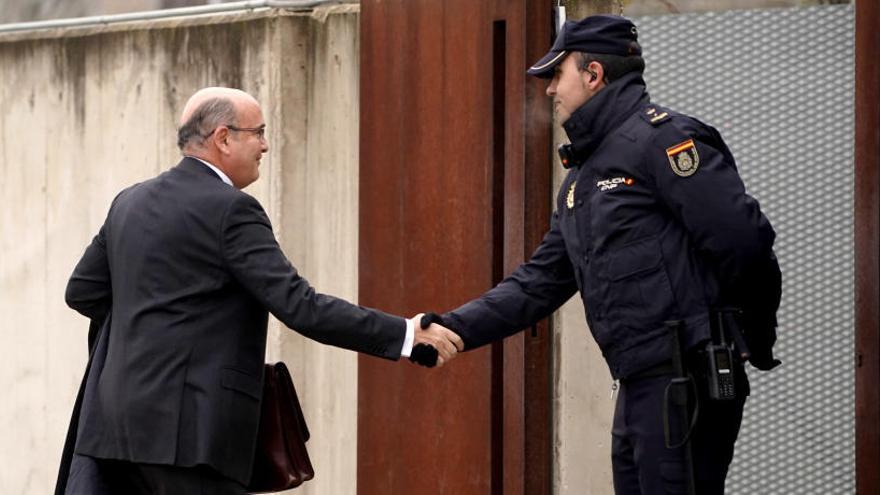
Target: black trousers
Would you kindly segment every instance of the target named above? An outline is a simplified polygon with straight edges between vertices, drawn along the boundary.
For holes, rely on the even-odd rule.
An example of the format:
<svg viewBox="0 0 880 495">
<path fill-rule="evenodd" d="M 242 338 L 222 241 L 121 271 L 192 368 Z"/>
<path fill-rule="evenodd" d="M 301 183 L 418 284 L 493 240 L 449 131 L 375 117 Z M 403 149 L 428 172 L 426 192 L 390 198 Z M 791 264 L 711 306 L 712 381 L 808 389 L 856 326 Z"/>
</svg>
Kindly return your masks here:
<svg viewBox="0 0 880 495">
<path fill-rule="evenodd" d="M 684 458 L 684 447 L 668 449 L 665 443 L 663 410 L 664 392 L 671 379 L 669 375 L 622 382 L 615 409 L 612 432 L 612 464 L 615 495 L 652 495 L 687 494 L 687 482 Z M 734 450 L 734 445 L 740 427 L 745 399 L 745 394 L 732 401 L 713 401 L 708 398 L 705 383 L 697 379 L 699 401 L 697 422 L 690 437 L 697 495 L 720 495 L 724 493 L 724 483 Z M 678 416 L 674 406 L 670 406 L 671 440 L 673 445 L 682 439 L 686 428 L 683 414 Z M 743 370 L 739 369 L 742 379 L 738 381 L 739 390 L 748 391 L 748 383 Z"/>
<path fill-rule="evenodd" d="M 186 467 L 136 463 L 124 461 L 97 459 L 101 475 L 111 494 L 123 495 L 246 495 L 246 488 L 237 482 L 223 476 L 213 469 L 206 466 Z"/>
</svg>

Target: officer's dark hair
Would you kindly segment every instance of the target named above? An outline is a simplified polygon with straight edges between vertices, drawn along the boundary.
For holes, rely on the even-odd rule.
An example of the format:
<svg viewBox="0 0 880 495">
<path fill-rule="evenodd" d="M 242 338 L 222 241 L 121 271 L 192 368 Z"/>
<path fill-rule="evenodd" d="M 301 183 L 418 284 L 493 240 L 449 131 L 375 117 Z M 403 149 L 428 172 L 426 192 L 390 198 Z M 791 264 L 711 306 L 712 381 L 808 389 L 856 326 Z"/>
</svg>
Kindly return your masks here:
<svg viewBox="0 0 880 495">
<path fill-rule="evenodd" d="M 221 97 L 215 97 L 207 100 L 197 107 L 190 118 L 178 129 L 178 147 L 182 151 L 191 144 L 203 145 L 206 139 L 213 130 L 222 125 L 236 125 L 236 112 L 234 104 L 229 98 Z"/>
<path fill-rule="evenodd" d="M 603 67 L 604 73 L 604 82 L 608 84 L 616 80 L 627 73 L 634 72 L 643 73 L 645 68 L 645 63 L 643 58 L 637 55 L 629 56 L 624 56 L 608 54 L 594 54 L 582 52 L 578 52 L 580 60 L 578 64 L 579 71 L 586 71 L 590 63 L 595 61 Z"/>
</svg>

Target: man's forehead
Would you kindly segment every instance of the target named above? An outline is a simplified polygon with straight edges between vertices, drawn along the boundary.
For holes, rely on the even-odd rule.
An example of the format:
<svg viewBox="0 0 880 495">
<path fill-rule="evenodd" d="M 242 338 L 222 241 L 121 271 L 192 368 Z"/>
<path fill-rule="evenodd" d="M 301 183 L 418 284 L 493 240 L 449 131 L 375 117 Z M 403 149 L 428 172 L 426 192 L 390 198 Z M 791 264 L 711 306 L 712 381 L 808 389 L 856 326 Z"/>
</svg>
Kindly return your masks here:
<svg viewBox="0 0 880 495">
<path fill-rule="evenodd" d="M 236 106 L 236 111 L 237 117 L 248 121 L 249 127 L 265 126 L 265 123 L 261 108 L 256 101 L 246 101 L 244 102 L 239 102 Z"/>
<path fill-rule="evenodd" d="M 191 96 L 185 105 L 181 115 L 181 125 L 186 122 L 199 107 L 206 102 L 212 99 L 219 98 L 225 98 L 231 101 L 236 108 L 238 113 L 242 107 L 255 107 L 259 111 L 259 104 L 254 97 L 243 91 L 235 88 L 215 87 L 208 87 L 200 90 Z"/>
<path fill-rule="evenodd" d="M 575 57 L 575 53 L 568 53 L 564 58 L 561 63 L 557 64 L 554 68 L 554 73 L 559 73 L 563 71 L 565 66 L 568 65 L 576 64 Z"/>
</svg>

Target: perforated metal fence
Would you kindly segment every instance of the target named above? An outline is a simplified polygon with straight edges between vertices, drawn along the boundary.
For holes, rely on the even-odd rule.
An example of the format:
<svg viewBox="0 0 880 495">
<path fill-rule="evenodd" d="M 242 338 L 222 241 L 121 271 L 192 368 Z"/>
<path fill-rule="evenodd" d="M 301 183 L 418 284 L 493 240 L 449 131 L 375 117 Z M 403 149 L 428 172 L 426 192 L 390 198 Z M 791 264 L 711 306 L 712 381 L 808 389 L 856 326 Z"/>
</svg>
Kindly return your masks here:
<svg viewBox="0 0 880 495">
<path fill-rule="evenodd" d="M 750 370 L 752 389 L 727 486 L 729 494 L 854 494 L 853 287 L 853 173 L 854 15 L 852 6 L 820 6 L 716 13 L 636 17 L 647 65 L 646 78 L 654 102 L 694 116 L 718 128 L 736 157 L 748 190 L 758 199 L 777 232 L 776 250 L 782 269 L 784 281 L 777 352 L 784 365 L 768 374 Z"/>
</svg>

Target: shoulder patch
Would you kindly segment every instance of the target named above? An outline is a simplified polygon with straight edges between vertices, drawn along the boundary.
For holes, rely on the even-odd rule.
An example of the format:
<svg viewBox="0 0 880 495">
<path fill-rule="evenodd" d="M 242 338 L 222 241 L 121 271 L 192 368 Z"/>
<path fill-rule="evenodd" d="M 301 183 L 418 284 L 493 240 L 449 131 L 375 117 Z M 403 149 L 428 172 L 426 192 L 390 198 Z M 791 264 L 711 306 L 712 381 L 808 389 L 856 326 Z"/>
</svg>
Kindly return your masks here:
<svg viewBox="0 0 880 495">
<path fill-rule="evenodd" d="M 642 110 L 641 114 L 644 119 L 651 124 L 656 126 L 669 120 L 670 118 L 669 113 L 652 105 L 650 105 Z"/>
<path fill-rule="evenodd" d="M 672 170 L 675 174 L 683 177 L 687 177 L 694 174 L 697 170 L 700 161 L 695 144 L 692 138 L 665 149 Z"/>
</svg>

